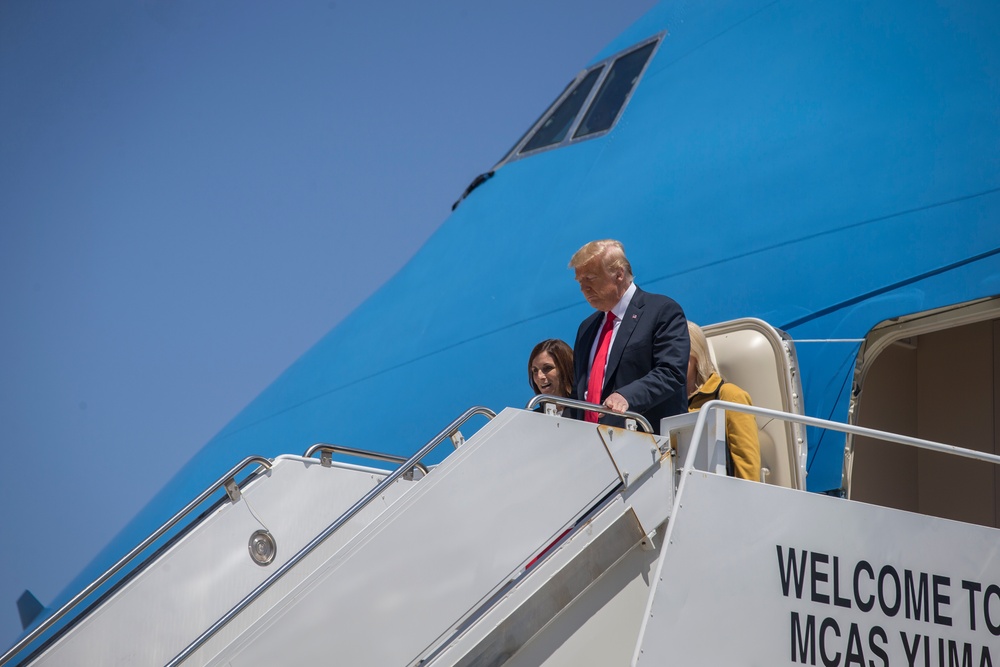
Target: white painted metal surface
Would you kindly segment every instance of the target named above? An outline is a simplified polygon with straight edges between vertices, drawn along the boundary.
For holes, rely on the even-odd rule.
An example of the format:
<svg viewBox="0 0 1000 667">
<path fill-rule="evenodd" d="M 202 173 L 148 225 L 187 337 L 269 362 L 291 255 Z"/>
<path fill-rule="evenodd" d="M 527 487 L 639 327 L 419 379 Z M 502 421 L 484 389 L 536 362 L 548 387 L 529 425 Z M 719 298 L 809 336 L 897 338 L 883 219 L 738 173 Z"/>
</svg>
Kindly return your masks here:
<svg viewBox="0 0 1000 667">
<path fill-rule="evenodd" d="M 645 629 L 635 657 L 635 665 L 872 665 L 1000 665 L 1000 541 L 996 530 L 859 503 L 690 471 L 663 551 Z"/>
<path fill-rule="evenodd" d="M 612 501 L 571 535 L 544 561 L 534 568 L 481 618 L 429 664 L 434 667 L 484 665 L 627 665 L 634 648 L 648 595 L 648 582 L 658 551 L 642 546 L 644 535 L 634 513 L 620 493 Z"/>
<path fill-rule="evenodd" d="M 505 665 L 509 667 L 530 667 L 543 665 L 547 667 L 615 666 L 628 664 L 637 639 L 649 590 L 649 584 L 658 551 L 643 549 L 636 544 L 592 583 L 583 593 L 572 601 Z"/>
<path fill-rule="evenodd" d="M 689 460 L 689 453 L 692 453 L 689 465 L 699 470 L 725 475 L 726 469 L 725 413 L 721 411 L 713 411 L 705 420 L 705 431 L 701 442 L 695 443 L 693 439 L 695 426 L 700 416 L 698 413 L 691 413 L 662 420 L 661 432 L 669 435 L 672 446 L 677 454 L 678 461 L 682 463 Z"/>
<path fill-rule="evenodd" d="M 620 483 L 618 471 L 596 427 L 586 423 L 507 409 L 469 440 L 336 555 L 331 556 L 315 576 L 290 593 L 234 643 L 216 654 L 207 664 L 239 666 L 285 664 L 311 664 L 336 657 L 338 664 L 363 665 L 412 665 L 453 634 L 466 618 L 517 574 L 536 555 Z M 651 467 L 652 436 L 635 434 L 634 445 L 644 448 Z"/>
<path fill-rule="evenodd" d="M 485 665 L 578 664 L 625 664 L 631 656 L 647 599 L 649 571 L 656 560 L 657 526 L 661 526 L 673 505 L 673 460 L 668 449 L 643 471 L 634 468 L 629 487 L 621 486 L 598 509 L 580 521 L 542 560 L 514 581 L 494 603 L 481 608 L 481 615 L 429 662 L 432 667 Z M 612 437 L 620 455 L 627 441 L 634 445 L 632 454 L 615 461 L 620 472 L 630 459 L 648 456 L 649 437 L 617 429 Z M 611 435 L 601 428 L 602 437 Z"/>
<path fill-rule="evenodd" d="M 164 665 L 207 627 L 343 511 L 384 477 L 383 471 L 345 464 L 323 469 L 318 459 L 279 457 L 270 472 L 247 485 L 237 503 L 225 503 L 84 619 L 31 664 L 64 666 L 123 665 Z M 271 564 L 262 567 L 251 559 L 248 546 L 251 535 L 262 528 L 268 530 L 276 540 L 277 556 Z M 412 483 L 401 482 L 370 515 L 375 515 Z"/>
</svg>

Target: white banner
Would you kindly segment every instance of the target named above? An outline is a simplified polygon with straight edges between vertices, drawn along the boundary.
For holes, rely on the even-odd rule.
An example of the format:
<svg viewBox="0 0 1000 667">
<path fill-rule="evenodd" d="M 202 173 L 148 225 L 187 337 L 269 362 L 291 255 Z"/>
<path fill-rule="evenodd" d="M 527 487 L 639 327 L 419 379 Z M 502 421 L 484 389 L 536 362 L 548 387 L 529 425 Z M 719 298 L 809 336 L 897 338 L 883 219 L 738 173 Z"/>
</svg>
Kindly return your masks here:
<svg viewBox="0 0 1000 667">
<path fill-rule="evenodd" d="M 821 665 L 825 667 L 1000 667 L 1000 531 L 839 499 L 694 472 L 688 479 L 675 521 L 637 665 Z"/>
</svg>

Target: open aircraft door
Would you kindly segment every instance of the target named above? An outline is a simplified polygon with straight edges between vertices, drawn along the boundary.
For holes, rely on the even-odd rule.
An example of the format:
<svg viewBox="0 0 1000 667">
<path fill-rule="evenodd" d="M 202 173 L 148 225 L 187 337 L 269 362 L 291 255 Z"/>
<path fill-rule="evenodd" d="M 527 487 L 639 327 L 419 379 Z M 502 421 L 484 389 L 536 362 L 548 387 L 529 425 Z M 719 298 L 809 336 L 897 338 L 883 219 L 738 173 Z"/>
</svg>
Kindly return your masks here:
<svg viewBox="0 0 1000 667">
<path fill-rule="evenodd" d="M 743 318 L 703 327 L 716 366 L 724 380 L 734 383 L 748 392 L 755 406 L 799 414 L 803 413 L 800 380 L 794 345 L 787 334 L 756 318 Z M 758 417 L 758 431 L 761 449 L 762 481 L 776 485 L 805 490 L 805 467 L 807 451 L 806 430 L 800 425 Z"/>
<path fill-rule="evenodd" d="M 893 318 L 876 325 L 865 338 L 858 355 L 852 395 L 851 423 L 992 454 L 1000 452 L 1000 296 Z M 859 437 L 848 437 L 844 477 L 849 499 L 991 527 L 1000 527 L 1000 474 L 995 466 L 983 462 Z"/>
</svg>

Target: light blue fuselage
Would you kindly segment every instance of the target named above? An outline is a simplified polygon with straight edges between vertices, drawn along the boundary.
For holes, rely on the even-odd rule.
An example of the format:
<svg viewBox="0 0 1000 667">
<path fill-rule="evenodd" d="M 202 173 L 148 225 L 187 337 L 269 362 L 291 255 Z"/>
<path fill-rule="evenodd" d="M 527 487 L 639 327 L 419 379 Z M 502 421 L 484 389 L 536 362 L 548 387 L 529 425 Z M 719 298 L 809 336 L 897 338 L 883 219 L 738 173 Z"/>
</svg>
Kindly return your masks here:
<svg viewBox="0 0 1000 667">
<path fill-rule="evenodd" d="M 846 1 L 737 0 L 724 2 L 663 2 L 606 48 L 595 62 L 660 33 L 665 35 L 620 119 L 607 135 L 509 162 L 466 197 L 440 229 L 396 276 L 303 356 L 211 440 L 54 603 L 57 607 L 245 456 L 299 453 L 321 441 L 409 456 L 467 406 L 523 406 L 530 396 L 526 373 L 527 354 L 537 341 L 556 336 L 572 343 L 579 322 L 591 312 L 566 265 L 573 252 L 586 241 L 605 237 L 622 240 L 641 288 L 670 295 L 701 325 L 747 316 L 761 318 L 791 335 L 797 343 L 806 414 L 845 422 L 859 344 L 873 326 L 890 318 L 1000 294 L 1000 16 L 1000 3 L 918 0 Z M 807 488 L 819 492 L 841 489 L 844 439 L 810 433 Z M 333 265 L 339 253 L 379 252 L 378 248 L 330 248 Z"/>
</svg>

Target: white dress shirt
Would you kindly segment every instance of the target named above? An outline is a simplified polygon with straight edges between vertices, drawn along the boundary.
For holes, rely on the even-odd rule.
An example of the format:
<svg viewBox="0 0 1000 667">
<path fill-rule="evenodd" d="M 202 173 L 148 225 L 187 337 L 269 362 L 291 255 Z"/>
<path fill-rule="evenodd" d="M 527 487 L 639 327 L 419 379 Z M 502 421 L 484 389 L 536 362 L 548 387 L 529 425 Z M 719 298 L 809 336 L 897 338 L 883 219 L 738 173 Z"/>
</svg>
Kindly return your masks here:
<svg viewBox="0 0 1000 667">
<path fill-rule="evenodd" d="M 608 359 L 610 357 L 610 351 L 613 347 L 615 339 L 621 323 L 636 290 L 636 284 L 632 282 L 616 305 L 610 310 L 615 316 L 609 349 Z M 592 366 L 594 358 L 596 354 L 599 343 L 600 335 L 600 328 L 590 351 L 588 367 Z M 606 378 L 606 370 L 607 358 L 605 364 L 605 380 Z M 601 325 L 603 328 L 603 319 Z"/>
</svg>

